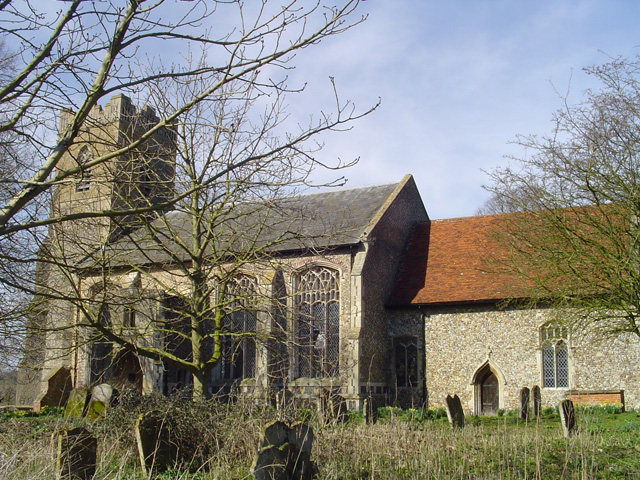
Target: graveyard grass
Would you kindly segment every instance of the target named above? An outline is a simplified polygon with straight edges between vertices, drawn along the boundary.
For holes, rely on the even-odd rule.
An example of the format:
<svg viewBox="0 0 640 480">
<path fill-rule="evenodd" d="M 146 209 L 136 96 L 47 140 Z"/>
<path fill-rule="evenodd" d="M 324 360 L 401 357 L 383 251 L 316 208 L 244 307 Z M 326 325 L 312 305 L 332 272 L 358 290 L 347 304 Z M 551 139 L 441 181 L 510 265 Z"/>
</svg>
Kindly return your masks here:
<svg viewBox="0 0 640 480">
<path fill-rule="evenodd" d="M 571 438 L 565 440 L 557 411 L 545 410 L 540 418 L 524 422 L 512 411 L 493 417 L 466 417 L 464 429 L 451 429 L 443 409 L 420 410 L 380 409 L 377 424 L 366 424 L 358 413 L 350 414 L 348 421 L 343 423 L 320 417 L 312 410 L 288 411 L 282 414 L 285 421 L 307 420 L 314 430 L 315 438 L 311 456 L 316 465 L 316 479 L 637 479 L 640 474 L 640 412 L 615 413 L 613 408 L 594 407 L 576 409 L 577 431 Z M 194 453 L 200 444 L 207 453 L 206 469 L 187 465 L 158 475 L 160 479 L 206 480 L 251 478 L 250 471 L 263 427 L 278 417 L 274 409 L 241 403 L 228 404 L 212 401 L 200 405 L 179 397 L 169 399 L 123 396 L 119 405 L 109 408 L 104 419 L 66 419 L 55 413 L 33 417 L 18 413 L 5 413 L 0 415 L 0 479 L 28 479 L 55 478 L 55 460 L 52 454 L 52 435 L 60 430 L 83 425 L 98 438 L 98 462 L 95 480 L 145 479 L 139 464 L 133 431 L 135 420 L 140 413 L 152 409 L 177 413 L 181 423 L 180 434 L 187 436 Z"/>
</svg>

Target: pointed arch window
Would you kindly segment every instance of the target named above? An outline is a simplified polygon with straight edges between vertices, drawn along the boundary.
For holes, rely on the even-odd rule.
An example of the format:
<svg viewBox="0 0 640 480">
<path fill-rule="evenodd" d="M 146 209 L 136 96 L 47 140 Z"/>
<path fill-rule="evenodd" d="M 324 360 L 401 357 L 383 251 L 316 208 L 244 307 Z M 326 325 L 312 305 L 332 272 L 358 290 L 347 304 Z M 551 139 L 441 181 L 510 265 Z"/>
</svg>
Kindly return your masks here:
<svg viewBox="0 0 640 480">
<path fill-rule="evenodd" d="M 395 337 L 393 341 L 394 345 L 394 358 L 396 378 L 396 386 L 400 388 L 407 387 L 416 387 L 418 383 L 418 349 L 417 338 L 412 336 L 403 336 L 399 337 Z"/>
<path fill-rule="evenodd" d="M 227 295 L 230 300 L 227 307 L 227 314 L 224 319 L 223 326 L 224 331 L 228 333 L 223 339 L 222 379 L 231 380 L 255 377 L 256 363 L 256 344 L 257 316 L 256 305 L 257 283 L 256 278 L 246 275 L 241 275 L 231 280 L 227 285 Z"/>
<path fill-rule="evenodd" d="M 569 388 L 569 361 L 568 338 L 568 328 L 564 326 L 549 323 L 542 326 L 540 330 L 540 341 L 542 353 L 543 386 L 549 388 Z"/>
<path fill-rule="evenodd" d="M 296 332 L 295 332 L 297 377 L 305 377 L 320 378 L 337 376 L 339 371 L 339 323 L 340 318 L 339 289 L 339 271 L 330 268 L 321 266 L 315 266 L 300 273 L 295 279 Z"/>
</svg>

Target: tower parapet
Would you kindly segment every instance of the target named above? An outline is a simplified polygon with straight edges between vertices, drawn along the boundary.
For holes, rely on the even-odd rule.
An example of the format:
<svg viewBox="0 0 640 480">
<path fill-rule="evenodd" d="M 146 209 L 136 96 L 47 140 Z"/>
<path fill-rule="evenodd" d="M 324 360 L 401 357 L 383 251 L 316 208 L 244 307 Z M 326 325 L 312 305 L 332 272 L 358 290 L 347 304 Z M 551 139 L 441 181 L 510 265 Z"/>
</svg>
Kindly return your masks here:
<svg viewBox="0 0 640 480">
<path fill-rule="evenodd" d="M 138 109 L 126 95 L 119 94 L 112 97 L 104 106 L 94 105 L 79 134 L 56 168 L 61 171 L 81 170 L 54 187 L 52 198 L 51 216 L 59 216 L 87 212 L 112 211 L 130 211 L 142 207 L 154 206 L 168 200 L 172 194 L 175 171 L 175 132 L 169 128 L 159 129 L 144 141 L 120 155 L 100 162 L 100 158 L 131 145 L 160 121 L 154 109 L 148 106 Z M 65 230 L 67 249 L 84 251 L 86 247 L 94 247 L 106 241 L 112 241 L 141 223 L 146 218 L 131 214 L 113 218 L 99 218 L 70 222 L 56 226 L 58 230 Z M 63 134 L 73 120 L 74 112 L 70 110 L 62 110 L 59 120 L 59 135 Z M 68 236 L 69 230 L 76 230 L 72 235 Z M 71 243 L 78 243 L 72 248 Z"/>
</svg>

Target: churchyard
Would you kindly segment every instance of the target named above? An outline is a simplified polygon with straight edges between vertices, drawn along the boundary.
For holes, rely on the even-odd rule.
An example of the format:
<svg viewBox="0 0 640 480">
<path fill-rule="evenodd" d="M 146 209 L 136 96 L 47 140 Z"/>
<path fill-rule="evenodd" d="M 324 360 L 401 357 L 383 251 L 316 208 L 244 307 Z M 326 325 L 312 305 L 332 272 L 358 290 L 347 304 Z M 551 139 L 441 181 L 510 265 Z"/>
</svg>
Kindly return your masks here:
<svg viewBox="0 0 640 480">
<path fill-rule="evenodd" d="M 530 406 L 527 411 L 499 412 L 497 416 L 464 417 L 463 425 L 452 427 L 445 408 L 402 410 L 388 407 L 368 412 L 346 412 L 338 408 L 304 409 L 266 407 L 239 400 L 233 403 L 211 400 L 200 405 L 178 395 L 170 398 L 148 397 L 122 393 L 116 403 L 98 414 L 85 408 L 85 416 L 48 408 L 36 417 L 26 410 L 0 413 L 0 479 L 54 479 L 63 464 L 75 454 L 95 457 L 95 463 L 75 478 L 138 480 L 149 478 L 194 480 L 260 478 L 376 479 L 636 479 L 640 473 L 640 412 L 620 412 L 617 406 L 576 406 L 575 427 L 567 437 L 557 409 L 542 409 L 538 417 Z M 171 431 L 172 442 L 157 441 L 155 463 L 142 467 L 139 450 L 142 424 L 144 431 Z M 253 476 L 259 448 L 266 461 L 284 466 L 272 478 L 266 469 Z M 65 441 L 78 447 L 75 453 L 65 446 Z M 165 458 L 180 459 L 177 467 Z M 449 412 L 455 425 L 456 411 Z M 296 459 L 295 465 L 285 465 L 292 458 Z M 447 405 L 456 406 L 453 397 Z M 62 448 L 62 458 L 55 453 Z"/>
</svg>

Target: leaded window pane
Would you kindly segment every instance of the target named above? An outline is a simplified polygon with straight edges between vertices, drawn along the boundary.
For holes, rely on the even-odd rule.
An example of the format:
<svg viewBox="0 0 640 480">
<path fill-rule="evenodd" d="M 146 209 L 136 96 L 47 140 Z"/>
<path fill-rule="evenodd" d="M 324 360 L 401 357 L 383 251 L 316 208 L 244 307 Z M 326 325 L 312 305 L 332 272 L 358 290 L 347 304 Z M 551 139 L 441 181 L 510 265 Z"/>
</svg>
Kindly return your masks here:
<svg viewBox="0 0 640 480">
<path fill-rule="evenodd" d="M 554 348 L 545 348 L 542 350 L 543 364 L 543 387 L 555 387 L 555 367 Z"/>
<path fill-rule="evenodd" d="M 542 348 L 543 386 L 551 388 L 569 388 L 569 370 L 568 366 L 569 354 L 567 345 L 568 331 L 567 327 L 553 324 L 547 324 L 540 328 L 540 337 Z"/>
<path fill-rule="evenodd" d="M 257 286 L 256 280 L 252 277 L 244 275 L 233 279 L 227 286 L 227 293 L 229 300 L 228 309 L 230 313 L 226 315 L 223 321 L 223 330 L 233 335 L 225 336 L 223 344 L 222 378 L 231 380 L 254 377 L 256 366 L 256 350 L 255 333 L 257 329 L 257 317 L 255 309 Z"/>
<path fill-rule="evenodd" d="M 418 353 L 417 345 L 417 341 L 415 337 L 397 337 L 394 341 L 395 371 L 396 371 L 396 385 L 399 387 L 413 387 L 417 385 L 418 379 L 417 357 Z"/>
<path fill-rule="evenodd" d="M 339 353 L 339 298 L 338 283 L 339 275 L 337 271 L 323 267 L 315 267 L 304 272 L 297 278 L 296 289 L 296 308 L 297 372 L 299 377 L 330 377 L 338 375 Z"/>
<path fill-rule="evenodd" d="M 563 342 L 559 342 L 556 346 L 556 370 L 557 368 L 556 379 L 557 387 L 562 388 L 566 388 L 569 386 L 568 369 L 568 350 L 566 346 Z"/>
</svg>

